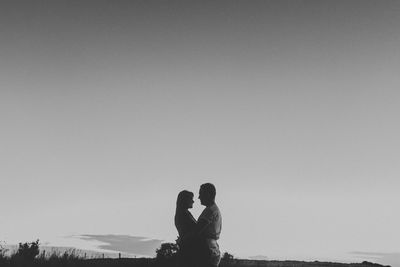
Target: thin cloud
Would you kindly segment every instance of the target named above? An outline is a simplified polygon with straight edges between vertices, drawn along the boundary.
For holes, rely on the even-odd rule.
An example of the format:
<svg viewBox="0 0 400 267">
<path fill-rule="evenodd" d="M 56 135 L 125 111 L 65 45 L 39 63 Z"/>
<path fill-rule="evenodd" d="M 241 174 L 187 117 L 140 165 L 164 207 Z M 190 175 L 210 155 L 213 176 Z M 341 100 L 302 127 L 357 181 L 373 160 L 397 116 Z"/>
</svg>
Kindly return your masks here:
<svg viewBox="0 0 400 267">
<path fill-rule="evenodd" d="M 154 256 L 156 249 L 162 244 L 163 240 L 152 239 L 145 237 L 125 235 L 115 235 L 111 234 L 107 235 L 97 235 L 85 234 L 77 236 L 77 238 L 88 241 L 97 241 L 105 243 L 97 246 L 100 249 L 108 250 L 118 252 L 126 253 L 135 255 L 150 256 Z"/>
</svg>

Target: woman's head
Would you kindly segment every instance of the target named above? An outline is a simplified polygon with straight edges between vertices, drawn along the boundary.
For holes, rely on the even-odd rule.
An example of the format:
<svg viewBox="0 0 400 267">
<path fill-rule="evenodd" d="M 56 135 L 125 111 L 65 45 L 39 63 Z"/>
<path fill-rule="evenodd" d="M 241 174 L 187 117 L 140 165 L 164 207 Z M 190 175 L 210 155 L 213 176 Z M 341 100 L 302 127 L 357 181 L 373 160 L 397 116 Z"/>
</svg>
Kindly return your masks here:
<svg viewBox="0 0 400 267">
<path fill-rule="evenodd" d="M 188 209 L 193 207 L 193 203 L 194 203 L 193 199 L 194 195 L 192 192 L 186 190 L 182 190 L 178 195 L 177 200 L 176 206 L 177 204 L 177 208 Z"/>
</svg>

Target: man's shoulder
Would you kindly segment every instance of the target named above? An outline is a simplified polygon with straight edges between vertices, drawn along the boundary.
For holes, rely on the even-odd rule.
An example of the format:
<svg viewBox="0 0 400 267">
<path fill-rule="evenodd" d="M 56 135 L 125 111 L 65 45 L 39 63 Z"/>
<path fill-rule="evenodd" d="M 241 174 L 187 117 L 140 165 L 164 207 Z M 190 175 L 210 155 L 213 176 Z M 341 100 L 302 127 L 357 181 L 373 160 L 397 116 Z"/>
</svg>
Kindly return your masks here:
<svg viewBox="0 0 400 267">
<path fill-rule="evenodd" d="M 218 205 L 214 203 L 214 204 L 209 207 L 211 211 L 218 213 L 220 213 L 220 210 L 218 206 L 216 206 Z"/>
<path fill-rule="evenodd" d="M 205 210 L 211 211 L 215 211 L 220 209 L 218 208 L 217 203 L 216 205 L 215 203 L 207 207 L 205 207 L 203 211 L 207 211 Z"/>
<path fill-rule="evenodd" d="M 207 207 L 206 207 L 201 214 L 199 218 L 199 219 L 204 218 L 208 218 L 213 217 L 217 214 L 221 215 L 220 214 L 220 211 L 217 205 L 215 204 L 212 205 Z"/>
</svg>

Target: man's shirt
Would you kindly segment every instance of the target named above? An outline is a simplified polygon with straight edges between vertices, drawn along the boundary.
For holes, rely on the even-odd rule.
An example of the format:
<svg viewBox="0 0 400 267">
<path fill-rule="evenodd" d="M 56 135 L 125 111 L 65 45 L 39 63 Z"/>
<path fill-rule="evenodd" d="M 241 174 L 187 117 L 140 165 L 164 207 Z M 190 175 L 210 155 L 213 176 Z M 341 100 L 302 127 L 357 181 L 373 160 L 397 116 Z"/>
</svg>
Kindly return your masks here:
<svg viewBox="0 0 400 267">
<path fill-rule="evenodd" d="M 201 236 L 212 239 L 217 240 L 219 239 L 222 227 L 222 220 L 221 213 L 217 205 L 214 202 L 214 204 L 210 206 L 205 208 L 199 217 L 199 220 L 203 219 L 204 220 L 208 222 L 208 224 L 205 229 L 201 232 Z"/>
</svg>

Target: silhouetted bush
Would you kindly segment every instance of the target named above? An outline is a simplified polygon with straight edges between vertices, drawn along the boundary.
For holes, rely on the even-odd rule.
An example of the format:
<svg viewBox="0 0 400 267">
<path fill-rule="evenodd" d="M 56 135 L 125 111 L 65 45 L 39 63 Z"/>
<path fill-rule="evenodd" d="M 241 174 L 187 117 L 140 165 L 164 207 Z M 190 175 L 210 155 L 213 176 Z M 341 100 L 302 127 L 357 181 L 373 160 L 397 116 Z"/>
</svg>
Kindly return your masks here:
<svg viewBox="0 0 400 267">
<path fill-rule="evenodd" d="M 0 257 L 4 257 L 4 253 L 5 255 L 6 250 L 1 242 L 0 243 Z"/>
<path fill-rule="evenodd" d="M 0 266 L 4 266 L 6 263 L 8 259 L 7 258 L 5 255 L 5 254 L 7 251 L 7 249 L 2 245 L 4 244 L 0 243 Z"/>
<path fill-rule="evenodd" d="M 221 260 L 221 261 L 228 264 L 233 262 L 234 258 L 235 257 L 231 254 L 227 252 L 226 252 L 222 255 Z"/>
<path fill-rule="evenodd" d="M 34 241 L 36 242 L 26 243 L 19 243 L 19 246 L 17 252 L 10 257 L 10 263 L 14 266 L 32 266 L 34 262 L 35 257 L 39 254 L 39 240 Z"/>
<path fill-rule="evenodd" d="M 22 258 L 24 261 L 28 262 L 32 262 L 39 253 L 39 240 L 34 241 L 36 242 L 27 243 L 21 244 L 23 243 L 19 243 L 19 247 L 17 252 L 15 255 Z"/>
<path fill-rule="evenodd" d="M 177 260 L 177 256 L 179 249 L 178 245 L 174 243 L 162 243 L 160 248 L 156 250 L 156 264 L 159 266 L 163 265 L 164 266 L 170 266 L 175 265 Z"/>
<path fill-rule="evenodd" d="M 177 244 L 173 243 L 162 243 L 160 248 L 156 250 L 156 259 L 170 259 L 176 257 L 177 251 L 178 253 L 178 248 Z"/>
</svg>

